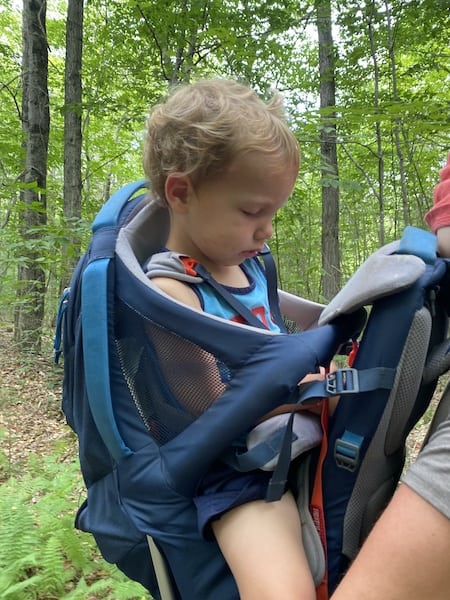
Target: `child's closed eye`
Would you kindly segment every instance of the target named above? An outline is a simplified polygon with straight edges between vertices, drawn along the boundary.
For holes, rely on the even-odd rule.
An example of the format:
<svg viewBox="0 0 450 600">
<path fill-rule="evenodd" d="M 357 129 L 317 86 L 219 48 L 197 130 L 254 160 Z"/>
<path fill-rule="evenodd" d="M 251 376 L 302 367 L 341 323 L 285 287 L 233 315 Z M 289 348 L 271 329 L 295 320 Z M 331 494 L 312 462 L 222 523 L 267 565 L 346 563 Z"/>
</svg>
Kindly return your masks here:
<svg viewBox="0 0 450 600">
<path fill-rule="evenodd" d="M 252 217 L 257 216 L 261 213 L 261 209 L 260 208 L 256 208 L 252 207 L 254 208 L 242 208 L 240 212 L 246 216 Z"/>
</svg>

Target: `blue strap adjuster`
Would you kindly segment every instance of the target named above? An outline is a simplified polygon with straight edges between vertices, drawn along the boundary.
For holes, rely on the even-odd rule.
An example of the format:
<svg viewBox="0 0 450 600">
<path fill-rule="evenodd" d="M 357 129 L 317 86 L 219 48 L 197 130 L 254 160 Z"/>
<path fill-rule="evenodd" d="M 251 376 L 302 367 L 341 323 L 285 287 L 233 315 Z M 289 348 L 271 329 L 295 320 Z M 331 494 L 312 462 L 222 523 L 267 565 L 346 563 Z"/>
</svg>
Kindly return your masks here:
<svg viewBox="0 0 450 600">
<path fill-rule="evenodd" d="M 60 298 L 58 309 L 57 317 L 57 321 L 55 329 L 55 333 L 53 346 L 54 350 L 54 363 L 58 364 L 60 356 L 62 353 L 62 333 L 64 320 L 68 307 L 69 298 L 70 294 L 70 288 L 65 288 Z"/>
<path fill-rule="evenodd" d="M 360 452 L 364 439 L 364 437 L 349 431 L 345 429 L 343 436 L 335 441 L 334 456 L 337 466 L 352 472 L 355 471 L 359 464 Z"/>
<path fill-rule="evenodd" d="M 343 368 L 327 374 L 326 379 L 326 391 L 331 395 L 338 395 L 344 392 L 349 393 L 358 393 L 360 390 L 358 373 L 356 369 L 348 367 L 349 368 Z"/>
</svg>

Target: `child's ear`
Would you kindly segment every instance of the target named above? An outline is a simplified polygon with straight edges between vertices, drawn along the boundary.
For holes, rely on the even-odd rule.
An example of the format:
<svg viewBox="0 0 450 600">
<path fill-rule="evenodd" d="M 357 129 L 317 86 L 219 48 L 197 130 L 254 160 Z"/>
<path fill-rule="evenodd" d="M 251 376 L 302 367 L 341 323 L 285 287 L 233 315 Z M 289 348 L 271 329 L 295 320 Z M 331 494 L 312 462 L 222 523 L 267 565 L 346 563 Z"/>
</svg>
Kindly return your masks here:
<svg viewBox="0 0 450 600">
<path fill-rule="evenodd" d="M 182 174 L 175 173 L 168 175 L 165 185 L 165 193 L 167 201 L 172 210 L 180 212 L 180 211 L 184 211 L 187 205 L 191 189 L 190 181 L 188 176 Z"/>
</svg>

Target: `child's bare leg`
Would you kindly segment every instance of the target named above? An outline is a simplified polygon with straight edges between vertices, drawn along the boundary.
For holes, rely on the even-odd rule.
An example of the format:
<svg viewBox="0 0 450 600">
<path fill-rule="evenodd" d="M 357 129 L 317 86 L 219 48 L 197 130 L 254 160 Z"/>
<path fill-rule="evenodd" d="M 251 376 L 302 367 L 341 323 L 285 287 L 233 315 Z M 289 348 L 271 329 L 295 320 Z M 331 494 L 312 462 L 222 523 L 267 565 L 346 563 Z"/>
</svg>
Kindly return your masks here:
<svg viewBox="0 0 450 600">
<path fill-rule="evenodd" d="M 315 588 L 302 544 L 300 519 L 295 502 L 289 491 L 277 502 L 267 503 L 262 500 L 250 502 L 233 509 L 212 524 L 213 531 L 224 556 L 236 580 L 241 600 L 315 600 Z"/>
</svg>

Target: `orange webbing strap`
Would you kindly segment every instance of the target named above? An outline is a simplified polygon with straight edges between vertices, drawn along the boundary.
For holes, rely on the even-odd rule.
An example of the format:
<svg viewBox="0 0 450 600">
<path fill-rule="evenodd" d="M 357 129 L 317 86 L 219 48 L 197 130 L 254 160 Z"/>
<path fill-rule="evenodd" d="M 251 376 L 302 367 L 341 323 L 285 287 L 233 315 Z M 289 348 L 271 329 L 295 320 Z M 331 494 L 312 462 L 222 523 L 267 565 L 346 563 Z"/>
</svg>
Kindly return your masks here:
<svg viewBox="0 0 450 600">
<path fill-rule="evenodd" d="M 323 504 L 322 475 L 322 468 L 327 453 L 328 445 L 328 419 L 329 407 L 328 398 L 322 400 L 321 423 L 323 432 L 323 436 L 315 477 L 310 505 L 310 511 L 316 528 L 319 534 L 323 547 L 325 558 L 325 573 L 322 581 L 316 589 L 316 596 L 317 600 L 328 600 L 328 576 L 327 561 L 326 534 L 324 513 Z"/>
<path fill-rule="evenodd" d="M 348 360 L 348 366 L 351 368 L 356 357 L 359 347 L 359 342 L 356 340 L 352 340 L 352 347 L 350 353 L 349 351 Z"/>
</svg>

